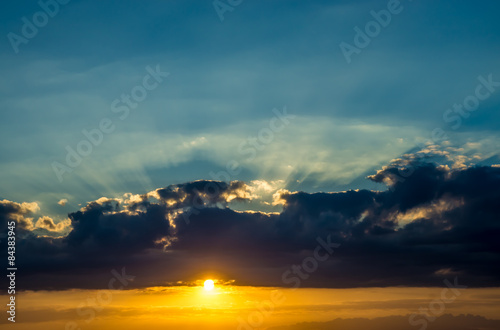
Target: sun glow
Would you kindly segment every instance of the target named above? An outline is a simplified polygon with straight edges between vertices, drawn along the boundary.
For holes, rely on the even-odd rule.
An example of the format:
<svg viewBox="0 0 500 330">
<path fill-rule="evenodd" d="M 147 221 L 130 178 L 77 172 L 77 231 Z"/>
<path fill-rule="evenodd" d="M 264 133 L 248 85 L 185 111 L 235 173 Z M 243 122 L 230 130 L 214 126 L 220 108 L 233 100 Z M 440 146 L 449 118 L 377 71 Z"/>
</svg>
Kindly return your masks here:
<svg viewBox="0 0 500 330">
<path fill-rule="evenodd" d="M 207 280 L 204 282 L 204 286 L 205 290 L 209 291 L 213 290 L 215 285 L 214 286 L 214 281 L 212 280 Z"/>
</svg>

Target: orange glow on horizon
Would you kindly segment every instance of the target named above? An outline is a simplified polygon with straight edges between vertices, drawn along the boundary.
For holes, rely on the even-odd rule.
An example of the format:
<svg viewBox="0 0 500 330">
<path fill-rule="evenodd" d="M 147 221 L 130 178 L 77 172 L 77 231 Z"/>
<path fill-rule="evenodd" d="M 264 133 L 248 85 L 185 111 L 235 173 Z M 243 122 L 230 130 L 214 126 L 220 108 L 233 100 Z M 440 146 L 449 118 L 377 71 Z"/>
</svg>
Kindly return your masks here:
<svg viewBox="0 0 500 330">
<path fill-rule="evenodd" d="M 29 330 L 35 328 L 57 328 L 64 329 L 68 322 L 74 322 L 79 329 L 89 328 L 101 330 L 119 327 L 124 330 L 131 330 L 146 326 L 152 329 L 161 329 L 169 327 L 181 330 L 199 328 L 223 330 L 235 330 L 240 322 L 255 322 L 258 318 L 264 327 L 280 326 L 301 322 L 315 321 L 324 322 L 338 318 L 350 318 L 357 317 L 372 318 L 395 315 L 407 315 L 427 306 L 434 299 L 440 297 L 442 288 L 378 288 L 332 289 L 257 287 L 226 285 L 218 279 L 205 279 L 197 281 L 196 286 L 175 286 L 125 290 L 80 290 L 23 292 L 18 295 L 23 302 L 22 316 L 30 322 L 16 324 L 19 330 Z M 457 303 L 446 304 L 446 313 L 455 314 L 474 314 L 496 319 L 500 292 L 500 288 L 470 289 L 462 291 Z M 41 309 L 39 304 L 41 300 L 52 303 Z M 207 290 L 205 284 L 212 287 L 209 281 L 213 281 L 214 288 Z M 479 300 L 487 303 L 478 304 Z M 117 314 L 122 318 L 117 321 Z"/>
</svg>

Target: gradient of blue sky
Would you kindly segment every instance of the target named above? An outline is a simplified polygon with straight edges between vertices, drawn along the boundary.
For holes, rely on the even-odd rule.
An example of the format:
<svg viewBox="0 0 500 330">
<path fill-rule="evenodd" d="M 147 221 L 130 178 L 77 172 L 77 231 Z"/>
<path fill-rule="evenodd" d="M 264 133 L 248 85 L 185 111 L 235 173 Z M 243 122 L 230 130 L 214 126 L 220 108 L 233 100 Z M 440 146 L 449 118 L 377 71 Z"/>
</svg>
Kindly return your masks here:
<svg viewBox="0 0 500 330">
<path fill-rule="evenodd" d="M 4 36 L 0 46 L 0 68 L 3 78 L 0 88 L 0 139 L 0 197 L 16 201 L 39 201 L 49 215 L 65 214 L 80 203 L 127 192 L 142 193 L 171 184 L 198 179 L 210 179 L 208 172 L 222 170 L 228 161 L 234 159 L 242 162 L 244 169 L 234 180 L 282 180 L 285 187 L 310 191 L 366 187 L 358 179 L 415 146 L 417 139 L 427 138 L 435 127 L 445 126 L 442 117 L 444 111 L 474 92 L 478 75 L 500 77 L 500 23 L 498 16 L 500 5 L 497 1 L 401 1 L 404 10 L 348 65 L 338 46 L 343 41 L 352 43 L 355 25 L 362 27 L 373 18 L 368 13 L 386 8 L 388 1 L 244 1 L 220 21 L 211 1 L 73 1 L 62 7 L 58 14 L 15 54 L 6 36 L 10 32 L 20 34 L 23 16 L 31 17 L 40 8 L 36 1 L 2 2 L 0 28 Z M 83 138 L 81 130 L 95 128 L 103 117 L 118 118 L 110 110 L 111 102 L 143 80 L 146 66 L 158 65 L 171 74 L 123 121 L 115 120 L 116 130 L 105 138 L 103 143 L 60 183 L 50 167 L 53 161 L 64 162 L 66 144 L 73 147 Z M 462 142 L 479 142 L 491 150 L 481 150 L 485 156 L 497 146 L 500 96 L 499 92 L 480 104 L 480 108 L 451 136 Z M 285 107 L 297 117 L 250 163 L 237 150 L 240 143 L 267 125 L 273 109 Z M 62 197 L 70 200 L 66 208 L 56 204 Z"/>
</svg>

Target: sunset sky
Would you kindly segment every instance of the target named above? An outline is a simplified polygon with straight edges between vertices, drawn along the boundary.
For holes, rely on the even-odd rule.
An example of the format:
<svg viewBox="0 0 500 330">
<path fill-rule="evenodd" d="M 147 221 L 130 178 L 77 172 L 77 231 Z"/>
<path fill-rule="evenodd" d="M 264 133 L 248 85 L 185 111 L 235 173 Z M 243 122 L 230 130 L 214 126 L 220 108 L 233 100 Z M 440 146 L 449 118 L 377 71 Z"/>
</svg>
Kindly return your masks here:
<svg viewBox="0 0 500 330">
<path fill-rule="evenodd" d="M 499 153 L 500 89 L 500 2 L 492 0 L 476 2 L 415 0 L 353 1 L 337 0 L 165 0 L 137 1 L 25 0 L 1 3 L 0 84 L 0 244 L 7 269 L 9 223 L 15 222 L 16 294 L 16 324 L 12 324 L 4 310 L 0 328 L 35 329 L 379 329 L 500 329 L 500 157 Z M 2 301 L 9 302 L 8 283 L 3 275 Z"/>
</svg>

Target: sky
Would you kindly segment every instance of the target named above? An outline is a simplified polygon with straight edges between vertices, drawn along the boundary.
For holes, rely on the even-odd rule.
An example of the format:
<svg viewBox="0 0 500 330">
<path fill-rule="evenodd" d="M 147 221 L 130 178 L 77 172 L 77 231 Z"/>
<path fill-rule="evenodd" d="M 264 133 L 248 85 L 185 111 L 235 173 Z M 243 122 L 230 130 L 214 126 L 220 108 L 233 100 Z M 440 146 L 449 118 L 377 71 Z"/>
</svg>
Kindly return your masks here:
<svg viewBox="0 0 500 330">
<path fill-rule="evenodd" d="M 401 322 L 414 329 L 407 317 L 440 294 L 447 284 L 466 286 L 469 293 L 460 304 L 441 313 L 443 324 L 425 319 L 429 328 L 480 323 L 473 317 L 498 318 L 491 311 L 498 303 L 499 270 L 500 160 L 498 153 L 500 111 L 500 26 L 498 1 L 373 0 L 369 1 L 228 0 L 112 1 L 25 0 L 1 3 L 0 81 L 0 247 L 7 252 L 8 223 L 16 222 L 17 294 L 31 303 L 24 309 L 27 326 L 62 327 L 72 320 L 91 328 L 74 309 L 84 297 L 108 290 L 118 297 L 92 323 L 95 329 L 110 327 L 130 304 L 160 308 L 192 308 L 184 320 L 154 321 L 155 312 L 136 307 L 133 312 L 159 328 L 164 324 L 189 329 L 189 315 L 216 315 L 227 328 L 238 328 L 236 315 L 274 290 L 284 290 L 293 302 L 275 308 L 258 327 L 300 326 L 300 322 L 331 322 L 342 317 L 362 318 L 395 317 L 371 322 Z M 354 293 L 377 289 L 376 303 L 355 306 L 350 313 L 334 313 L 335 305 L 351 303 L 335 289 Z M 203 298 L 237 296 L 233 302 L 225 299 L 194 303 L 201 280 L 215 278 L 217 294 Z M 50 305 L 44 318 L 40 303 L 71 293 L 69 305 Z M 399 301 L 407 298 L 408 304 L 397 310 L 378 305 L 382 301 Z M 325 302 L 316 310 L 313 301 L 322 295 L 337 297 L 334 304 Z M 473 300 L 482 307 L 469 310 L 462 306 Z M 109 288 L 110 277 L 123 284 Z M 147 292 L 153 290 L 155 298 L 148 304 Z M 302 312 L 286 321 L 294 309 Z M 156 299 L 165 294 L 165 307 Z M 23 323 L 23 310 L 19 307 L 19 323 Z"/>
</svg>

